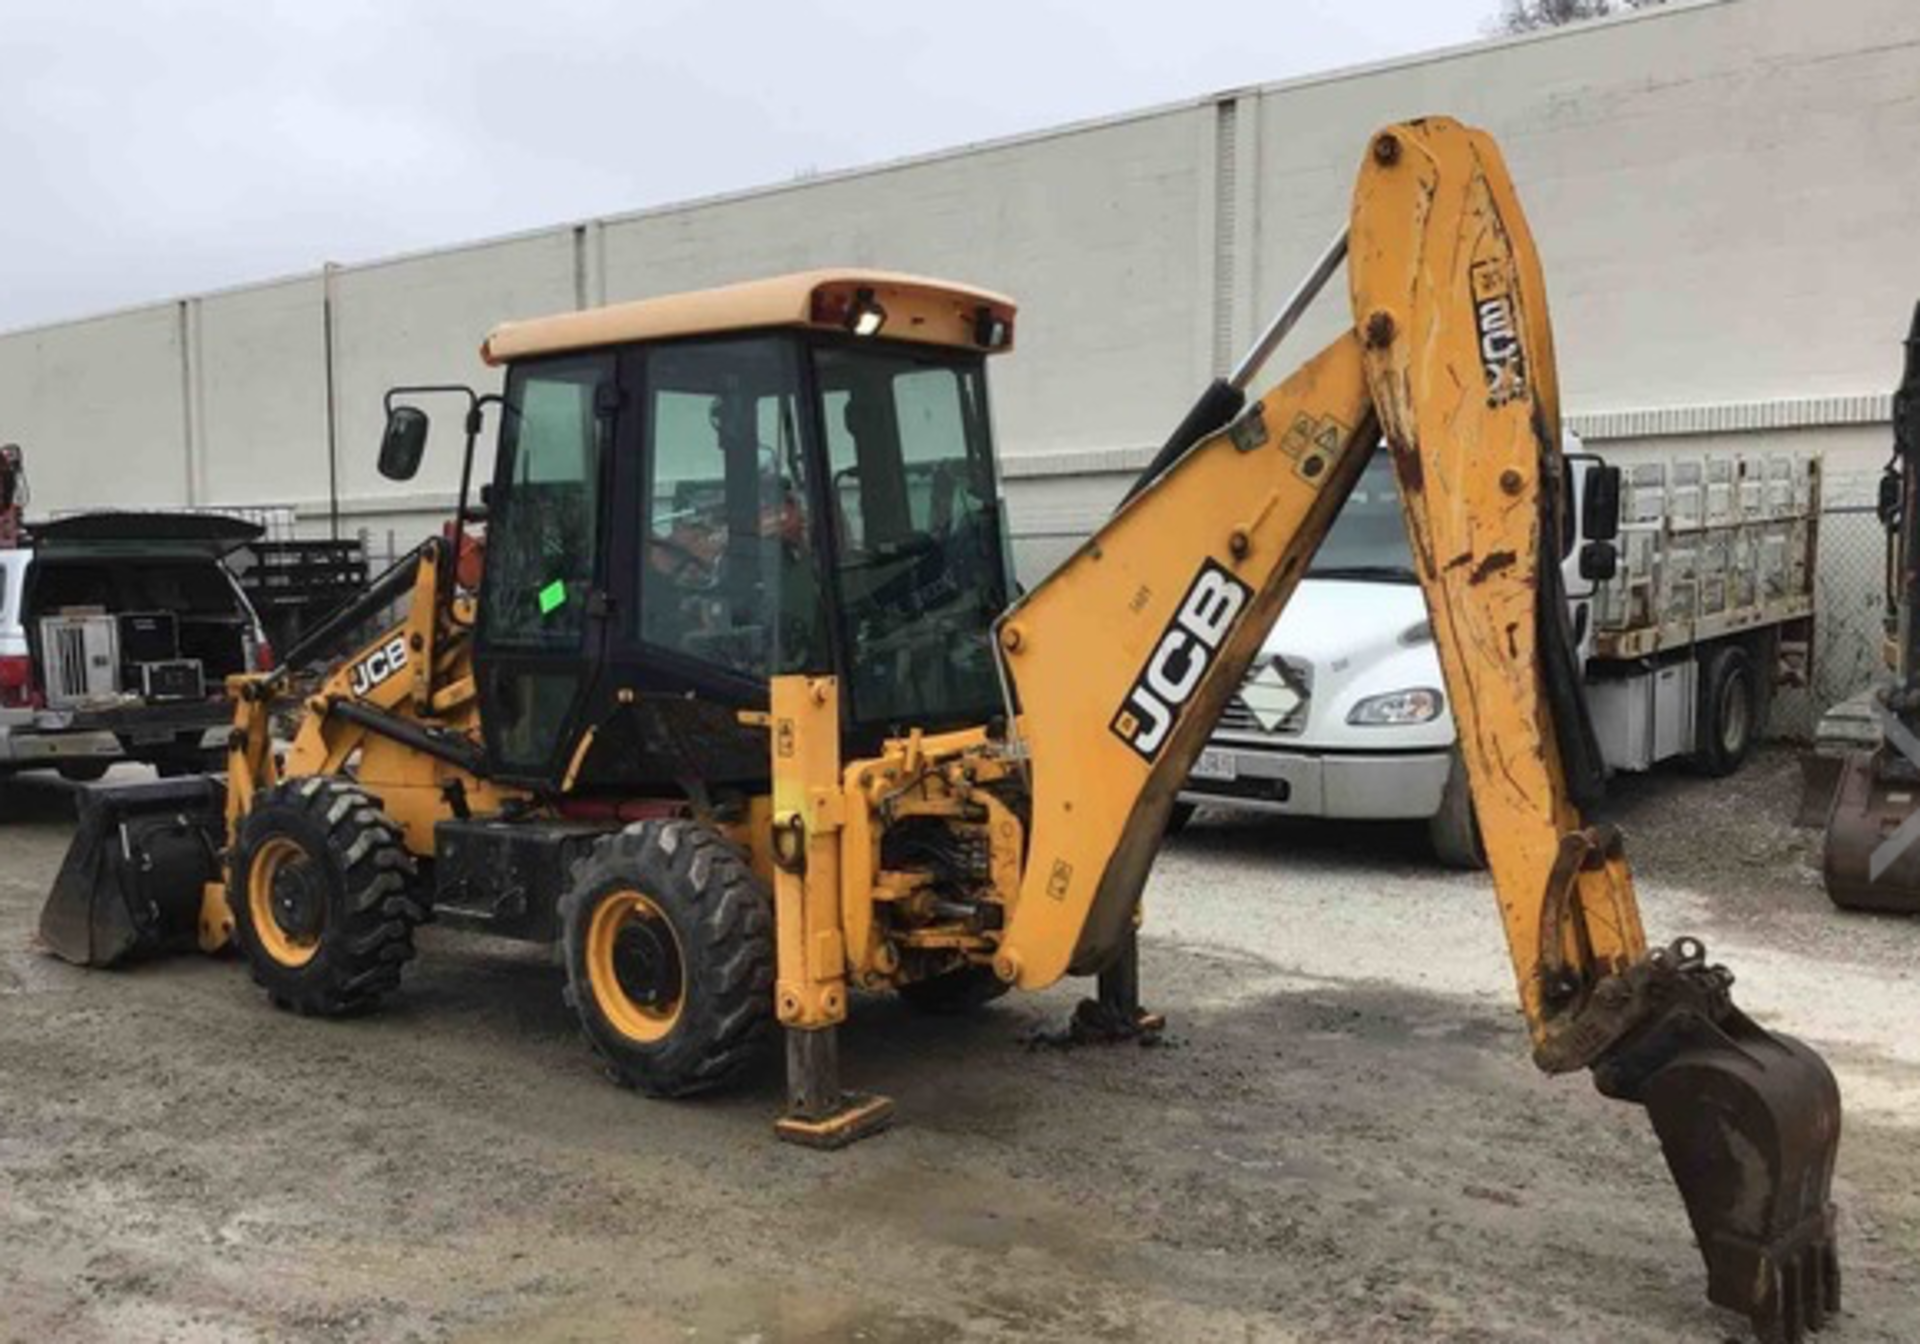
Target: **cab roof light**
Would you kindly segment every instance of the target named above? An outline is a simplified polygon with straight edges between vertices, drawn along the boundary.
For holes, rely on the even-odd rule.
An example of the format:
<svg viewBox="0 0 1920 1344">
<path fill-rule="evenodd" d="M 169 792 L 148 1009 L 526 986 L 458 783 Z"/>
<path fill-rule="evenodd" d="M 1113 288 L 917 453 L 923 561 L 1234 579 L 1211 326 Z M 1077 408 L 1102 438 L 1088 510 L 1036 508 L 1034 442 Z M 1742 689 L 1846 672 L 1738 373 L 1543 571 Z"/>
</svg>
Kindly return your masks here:
<svg viewBox="0 0 1920 1344">
<path fill-rule="evenodd" d="M 974 342 L 987 350 L 1003 349 L 1010 344 L 1012 335 L 1011 321 L 995 313 L 991 307 L 983 304 L 976 309 L 973 328 Z"/>
<path fill-rule="evenodd" d="M 888 317 L 886 309 L 876 300 L 873 289 L 867 287 L 856 289 L 846 322 L 848 329 L 860 337 L 871 337 L 878 334 L 884 326 Z"/>
</svg>

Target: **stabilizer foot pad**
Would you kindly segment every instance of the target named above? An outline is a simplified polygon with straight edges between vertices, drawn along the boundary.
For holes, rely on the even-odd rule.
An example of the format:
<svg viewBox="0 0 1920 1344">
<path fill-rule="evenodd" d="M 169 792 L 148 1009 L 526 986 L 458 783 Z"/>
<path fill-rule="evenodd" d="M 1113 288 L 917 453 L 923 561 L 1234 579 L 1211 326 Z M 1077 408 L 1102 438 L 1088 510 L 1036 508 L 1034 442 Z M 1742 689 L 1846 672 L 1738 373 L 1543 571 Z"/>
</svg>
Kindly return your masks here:
<svg viewBox="0 0 1920 1344">
<path fill-rule="evenodd" d="M 894 1105 L 890 1098 L 874 1095 L 844 1094 L 838 1108 L 823 1115 L 807 1116 L 788 1114 L 777 1120 L 775 1126 L 776 1136 L 784 1141 L 822 1150 L 837 1150 L 889 1128 L 894 1118 Z"/>
<path fill-rule="evenodd" d="M 1166 1020 L 1163 1015 L 1138 1008 L 1120 1009 L 1096 1000 L 1081 1000 L 1067 1028 L 1074 1044 L 1119 1044 L 1133 1042 L 1148 1045 L 1157 1044 L 1165 1029 Z"/>
</svg>

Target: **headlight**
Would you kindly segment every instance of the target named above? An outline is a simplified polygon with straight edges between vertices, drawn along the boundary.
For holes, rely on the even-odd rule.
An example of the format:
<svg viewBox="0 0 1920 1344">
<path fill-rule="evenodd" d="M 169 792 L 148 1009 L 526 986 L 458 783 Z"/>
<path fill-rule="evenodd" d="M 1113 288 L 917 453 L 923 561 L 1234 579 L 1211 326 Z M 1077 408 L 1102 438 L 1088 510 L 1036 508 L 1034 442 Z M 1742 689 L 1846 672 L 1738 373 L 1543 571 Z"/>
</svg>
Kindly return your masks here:
<svg viewBox="0 0 1920 1344">
<path fill-rule="evenodd" d="M 1440 691 L 1428 688 L 1412 688 L 1366 698 L 1355 705 L 1349 713 L 1347 720 L 1349 724 L 1363 726 L 1395 726 L 1427 723 L 1438 717 L 1444 707 L 1444 697 Z"/>
</svg>

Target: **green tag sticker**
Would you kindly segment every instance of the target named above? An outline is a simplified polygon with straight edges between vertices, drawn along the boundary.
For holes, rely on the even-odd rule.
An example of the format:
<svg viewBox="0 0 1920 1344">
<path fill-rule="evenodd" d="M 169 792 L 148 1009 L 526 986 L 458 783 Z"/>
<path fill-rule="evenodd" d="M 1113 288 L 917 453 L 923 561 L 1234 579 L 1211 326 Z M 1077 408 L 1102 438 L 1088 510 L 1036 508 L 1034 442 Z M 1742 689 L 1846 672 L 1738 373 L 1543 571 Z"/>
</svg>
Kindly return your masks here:
<svg viewBox="0 0 1920 1344">
<path fill-rule="evenodd" d="M 549 615 L 566 603 L 567 597 L 565 580 L 554 580 L 540 590 L 537 598 L 541 616 Z"/>
</svg>

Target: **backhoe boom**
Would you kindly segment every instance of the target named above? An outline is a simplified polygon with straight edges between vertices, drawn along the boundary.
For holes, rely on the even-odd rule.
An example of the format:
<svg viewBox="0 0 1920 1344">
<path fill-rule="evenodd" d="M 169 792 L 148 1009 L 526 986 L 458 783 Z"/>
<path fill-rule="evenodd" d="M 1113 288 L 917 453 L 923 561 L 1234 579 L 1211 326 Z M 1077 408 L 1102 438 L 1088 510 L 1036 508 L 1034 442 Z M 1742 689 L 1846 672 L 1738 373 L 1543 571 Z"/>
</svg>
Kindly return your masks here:
<svg viewBox="0 0 1920 1344">
<path fill-rule="evenodd" d="M 1030 987 L 1128 962 L 1139 897 L 1175 794 L 1378 441 L 1391 454 L 1537 1065 L 1552 1074 L 1590 1068 L 1603 1093 L 1647 1106 L 1698 1236 L 1714 1302 L 1748 1313 L 1763 1339 L 1797 1339 L 1839 1303 L 1829 1190 L 1840 1119 L 1838 1088 L 1823 1061 L 1799 1042 L 1765 1033 L 1731 1005 L 1729 972 L 1709 965 L 1694 939 L 1649 951 L 1619 835 L 1584 823 L 1568 780 L 1592 769 L 1559 576 L 1562 486 L 1559 392 L 1542 269 L 1511 181 L 1491 139 L 1447 119 L 1397 125 L 1373 138 L 1358 181 L 1347 242 L 1352 328 L 1244 410 L 1232 382 L 1215 385 L 1185 427 L 1196 443 L 1172 442 L 1117 514 L 1063 567 L 1001 618 L 997 635 L 1031 787 L 1031 850 L 995 964 L 1002 977 Z"/>
</svg>

